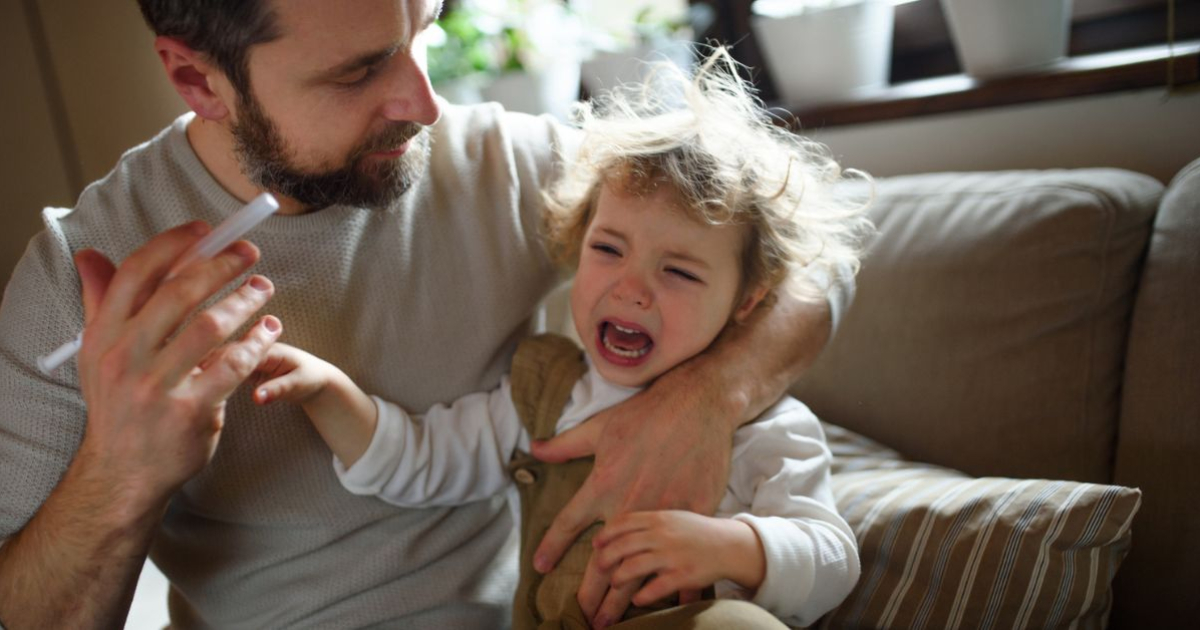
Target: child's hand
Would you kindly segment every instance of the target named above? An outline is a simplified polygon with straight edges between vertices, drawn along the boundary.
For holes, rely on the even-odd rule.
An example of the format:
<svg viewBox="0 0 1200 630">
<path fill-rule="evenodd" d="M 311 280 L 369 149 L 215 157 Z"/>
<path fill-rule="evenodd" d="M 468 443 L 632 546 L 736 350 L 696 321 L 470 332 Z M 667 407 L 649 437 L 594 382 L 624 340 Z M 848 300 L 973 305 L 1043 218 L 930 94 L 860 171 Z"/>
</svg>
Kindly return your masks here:
<svg viewBox="0 0 1200 630">
<path fill-rule="evenodd" d="M 685 511 L 651 511 L 623 514 L 607 524 L 593 540 L 597 568 L 606 573 L 612 572 L 611 585 L 618 589 L 654 575 L 633 597 L 634 605 L 644 606 L 678 592 L 703 589 L 722 579 L 729 579 L 752 592 L 760 586 L 765 575 L 765 555 L 757 535 L 749 525 L 738 520 L 709 517 Z"/>
<path fill-rule="evenodd" d="M 256 369 L 259 380 L 253 395 L 255 401 L 260 404 L 282 400 L 291 402 L 302 403 L 319 394 L 341 373 L 337 368 L 325 361 L 298 348 L 282 343 L 276 343 L 269 350 L 266 356 Z"/>
<path fill-rule="evenodd" d="M 254 400 L 260 404 L 281 400 L 300 403 L 322 437 L 346 468 L 350 468 L 365 453 L 371 442 L 377 422 L 376 405 L 348 376 L 335 366 L 300 349 L 281 343 L 275 343 L 258 367 L 260 381 L 254 392 Z"/>
</svg>

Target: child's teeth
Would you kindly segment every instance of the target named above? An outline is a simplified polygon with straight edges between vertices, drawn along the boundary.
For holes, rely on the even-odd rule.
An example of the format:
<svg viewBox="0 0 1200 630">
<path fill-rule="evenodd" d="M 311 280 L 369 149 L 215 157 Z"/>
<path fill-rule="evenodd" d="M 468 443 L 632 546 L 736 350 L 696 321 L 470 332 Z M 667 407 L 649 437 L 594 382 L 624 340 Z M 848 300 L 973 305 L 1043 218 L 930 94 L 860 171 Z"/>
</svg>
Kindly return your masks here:
<svg viewBox="0 0 1200 630">
<path fill-rule="evenodd" d="M 636 350 L 627 350 L 616 347 L 609 342 L 607 338 L 604 338 L 603 342 L 605 347 L 611 352 L 619 356 L 626 358 L 637 358 L 646 354 L 650 350 L 650 345 Z"/>
<path fill-rule="evenodd" d="M 626 328 L 619 325 L 612 324 L 616 329 L 622 332 L 631 334 L 634 333 L 638 333 L 639 331 L 631 329 Z"/>
</svg>

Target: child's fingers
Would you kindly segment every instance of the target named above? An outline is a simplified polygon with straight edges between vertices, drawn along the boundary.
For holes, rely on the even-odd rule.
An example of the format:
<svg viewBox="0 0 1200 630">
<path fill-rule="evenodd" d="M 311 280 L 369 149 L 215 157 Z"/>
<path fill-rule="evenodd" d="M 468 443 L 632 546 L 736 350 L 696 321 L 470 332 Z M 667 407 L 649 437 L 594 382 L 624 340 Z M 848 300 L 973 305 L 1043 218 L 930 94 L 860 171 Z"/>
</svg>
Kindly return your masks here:
<svg viewBox="0 0 1200 630">
<path fill-rule="evenodd" d="M 702 597 L 702 592 L 697 589 L 683 589 L 679 591 L 679 605 L 685 605 L 701 601 Z M 634 602 L 640 602 L 639 596 L 643 593 L 640 592 L 634 596 Z M 647 593 L 648 598 L 652 593 Z M 647 589 L 643 588 L 643 592 Z M 656 600 L 648 600 L 652 602 Z"/>
<path fill-rule="evenodd" d="M 599 549 L 628 534 L 649 529 L 652 523 L 652 518 L 649 512 L 631 512 L 616 516 L 609 521 L 605 525 L 596 535 L 593 540 L 593 547 Z"/>
<path fill-rule="evenodd" d="M 307 395 L 306 384 L 299 369 L 265 381 L 256 387 L 254 394 L 254 399 L 259 405 L 280 400 L 297 402 Z"/>
<path fill-rule="evenodd" d="M 700 600 L 700 595 L 698 591 L 690 590 L 681 591 L 675 581 L 668 575 L 657 575 L 646 583 L 642 588 L 635 593 L 630 601 L 636 606 L 646 606 L 666 598 L 676 591 L 680 592 L 680 606 Z M 684 599 L 687 593 L 688 598 Z"/>
<path fill-rule="evenodd" d="M 642 579 L 652 574 L 657 573 L 664 569 L 667 565 L 664 555 L 654 552 L 643 552 L 623 559 L 620 565 L 612 574 L 611 583 L 614 588 L 619 588 L 640 584 Z"/>
<path fill-rule="evenodd" d="M 606 571 L 611 571 L 625 559 L 634 555 L 652 550 L 654 544 L 653 537 L 645 534 L 639 530 L 622 536 L 595 550 L 592 557 L 596 560 L 598 567 Z"/>
<path fill-rule="evenodd" d="M 598 611 L 609 588 L 610 573 L 599 569 L 597 562 L 597 554 L 592 554 L 588 561 L 588 565 L 584 573 L 577 596 L 577 600 L 583 613 L 587 619 L 593 619 Z"/>
<path fill-rule="evenodd" d="M 613 588 L 609 590 L 592 622 L 594 628 L 605 628 L 619 621 L 628 608 L 634 592 L 640 583 L 634 583 L 620 588 Z"/>
</svg>

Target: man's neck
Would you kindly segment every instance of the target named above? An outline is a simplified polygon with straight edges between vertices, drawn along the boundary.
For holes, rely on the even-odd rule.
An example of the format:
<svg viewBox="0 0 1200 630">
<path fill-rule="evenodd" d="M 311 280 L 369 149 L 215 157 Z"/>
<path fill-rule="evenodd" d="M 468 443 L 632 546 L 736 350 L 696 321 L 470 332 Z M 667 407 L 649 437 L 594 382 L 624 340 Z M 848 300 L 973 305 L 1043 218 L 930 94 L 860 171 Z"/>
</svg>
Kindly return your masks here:
<svg viewBox="0 0 1200 630">
<path fill-rule="evenodd" d="M 246 204 L 262 191 L 246 177 L 236 156 L 234 136 L 226 125 L 197 116 L 189 122 L 187 130 L 187 139 L 201 162 L 223 188 L 236 198 Z M 277 214 L 285 215 L 302 214 L 308 210 L 294 199 L 276 195 L 280 205 Z"/>
</svg>

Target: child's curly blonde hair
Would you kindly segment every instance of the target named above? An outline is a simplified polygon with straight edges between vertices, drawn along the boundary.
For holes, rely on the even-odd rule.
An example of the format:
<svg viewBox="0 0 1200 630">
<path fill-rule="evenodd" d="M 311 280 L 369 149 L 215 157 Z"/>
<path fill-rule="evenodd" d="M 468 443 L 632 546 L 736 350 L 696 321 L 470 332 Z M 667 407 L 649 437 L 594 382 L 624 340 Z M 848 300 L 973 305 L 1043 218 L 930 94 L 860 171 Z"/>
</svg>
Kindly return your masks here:
<svg viewBox="0 0 1200 630">
<path fill-rule="evenodd" d="M 556 262 L 572 267 L 578 264 L 581 246 L 602 188 L 607 184 L 627 193 L 646 195 L 665 185 L 673 189 L 682 208 L 691 218 L 714 225 L 744 225 L 749 228 L 742 258 L 742 287 L 774 290 L 790 278 L 788 288 L 801 298 L 821 298 L 826 288 L 812 278 L 833 278 L 840 269 L 858 270 L 862 239 L 873 230 L 862 201 L 848 200 L 834 185 L 850 177 L 871 180 L 864 172 L 844 171 L 824 146 L 776 126 L 747 82 L 738 75 L 739 66 L 723 47 L 715 49 L 691 77 L 670 64 L 658 64 L 645 84 L 637 89 L 623 88 L 610 92 L 593 104 L 578 105 L 575 116 L 584 133 L 579 154 L 561 180 L 545 194 L 547 205 L 544 229 L 549 251 Z"/>
</svg>

